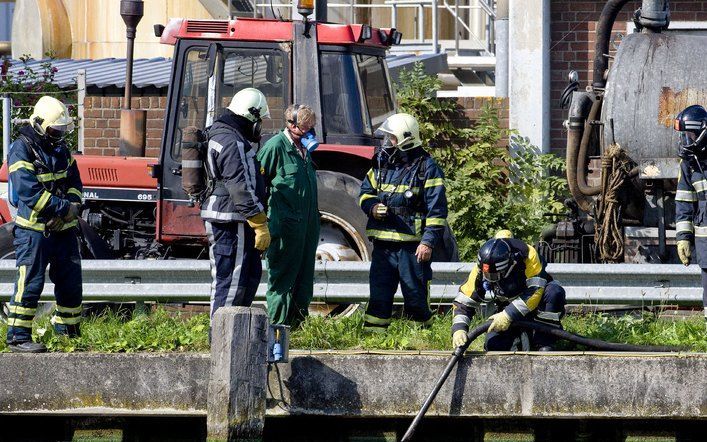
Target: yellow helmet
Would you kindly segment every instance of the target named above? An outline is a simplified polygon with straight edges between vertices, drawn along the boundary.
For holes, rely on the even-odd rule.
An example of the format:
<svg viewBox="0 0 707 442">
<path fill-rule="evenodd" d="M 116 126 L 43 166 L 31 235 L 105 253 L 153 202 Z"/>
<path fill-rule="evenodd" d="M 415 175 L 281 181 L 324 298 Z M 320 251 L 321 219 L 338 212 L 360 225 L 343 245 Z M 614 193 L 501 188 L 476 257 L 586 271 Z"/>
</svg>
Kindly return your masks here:
<svg viewBox="0 0 707 442">
<path fill-rule="evenodd" d="M 74 124 L 65 105 L 57 99 L 50 96 L 42 96 L 37 102 L 34 107 L 33 113 L 30 117 L 30 122 L 35 131 L 41 136 L 45 136 L 57 140 L 61 139 L 74 129 Z"/>
<path fill-rule="evenodd" d="M 397 148 L 404 151 L 420 146 L 422 143 L 419 132 L 419 125 L 414 116 L 406 113 L 399 113 L 388 117 L 376 131 L 378 135 L 383 134 L 393 135 L 397 140 Z"/>
<path fill-rule="evenodd" d="M 270 116 L 268 106 L 265 95 L 257 89 L 253 88 L 244 88 L 235 94 L 228 107 L 234 114 L 239 115 L 254 123 Z"/>
<path fill-rule="evenodd" d="M 501 239 L 505 239 L 512 238 L 513 236 L 512 232 L 510 230 L 504 229 L 499 231 L 495 234 L 494 238 Z"/>
</svg>

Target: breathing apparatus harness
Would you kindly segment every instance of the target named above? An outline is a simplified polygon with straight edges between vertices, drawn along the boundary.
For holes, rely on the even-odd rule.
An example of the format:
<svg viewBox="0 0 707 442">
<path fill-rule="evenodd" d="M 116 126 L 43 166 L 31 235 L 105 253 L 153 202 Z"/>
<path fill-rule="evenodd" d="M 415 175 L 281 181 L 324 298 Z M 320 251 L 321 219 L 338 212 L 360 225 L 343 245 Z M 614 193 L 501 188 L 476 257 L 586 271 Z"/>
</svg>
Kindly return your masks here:
<svg viewBox="0 0 707 442">
<path fill-rule="evenodd" d="M 376 190 L 379 198 L 384 205 L 388 207 L 389 213 L 400 216 L 409 216 L 420 215 L 422 222 L 421 230 L 425 230 L 425 211 L 422 205 L 424 201 L 423 199 L 424 183 L 427 166 L 426 155 L 422 155 L 415 159 L 407 169 L 411 171 L 408 183 L 408 187 L 403 194 L 405 206 L 390 206 L 389 204 L 392 196 L 396 194 L 399 187 L 404 184 L 402 179 L 398 182 L 394 184 L 392 191 L 383 196 L 382 181 L 388 174 L 389 166 L 396 162 L 399 149 L 393 147 L 392 144 L 387 145 L 383 144 L 378 150 L 376 157 L 377 161 Z M 416 177 L 420 184 L 416 189 L 414 186 Z M 385 153 L 387 157 L 384 164 L 382 157 Z M 391 148 L 395 150 L 389 154 Z"/>
</svg>

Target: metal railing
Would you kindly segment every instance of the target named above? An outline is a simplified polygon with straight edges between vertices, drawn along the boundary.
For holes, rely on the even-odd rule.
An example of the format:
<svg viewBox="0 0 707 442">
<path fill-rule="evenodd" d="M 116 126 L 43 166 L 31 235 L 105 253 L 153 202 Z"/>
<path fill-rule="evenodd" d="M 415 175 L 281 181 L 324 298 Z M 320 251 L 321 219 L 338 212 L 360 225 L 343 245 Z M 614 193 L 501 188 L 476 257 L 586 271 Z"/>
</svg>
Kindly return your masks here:
<svg viewBox="0 0 707 442">
<path fill-rule="evenodd" d="M 564 264 L 549 264 L 548 271 L 565 287 L 569 304 L 639 304 L 702 305 L 702 294 L 699 266 L 623 264 L 608 265 Z M 180 302 L 195 301 L 208 302 L 211 279 L 208 260 L 180 260 L 110 261 L 88 260 L 83 262 L 84 299 L 88 301 L 133 301 Z M 368 279 L 370 262 L 327 262 L 317 264 L 315 271 L 314 301 L 335 303 L 367 302 L 369 293 Z M 433 263 L 434 278 L 431 284 L 431 303 L 451 303 L 472 268 L 470 263 Z M 7 301 L 12 295 L 16 273 L 15 262 L 11 260 L 0 260 L 0 300 Z M 265 268 L 256 300 L 264 301 L 267 273 Z M 47 283 L 42 296 L 43 300 L 53 300 L 54 285 Z M 399 291 L 395 298 L 397 303 L 403 300 Z"/>
<path fill-rule="evenodd" d="M 451 4 L 444 0 L 386 0 L 382 3 L 359 3 L 355 0 L 351 0 L 347 3 L 328 3 L 329 18 L 336 14 L 337 20 L 352 23 L 357 22 L 357 10 L 368 10 L 389 11 L 385 14 L 372 18 L 369 24 L 375 27 L 386 27 L 399 28 L 400 23 L 398 16 L 399 10 L 414 10 L 415 33 L 411 36 L 404 35 L 404 42 L 408 44 L 431 44 L 433 51 L 438 50 L 441 37 L 439 22 L 442 14 L 448 14 L 454 21 L 454 48 L 458 54 L 460 47 L 460 41 L 467 40 L 482 48 L 489 54 L 494 54 L 494 28 L 495 12 L 490 0 L 456 0 Z M 263 16 L 281 16 L 286 19 L 291 17 L 292 4 L 279 2 L 256 2 L 256 11 Z M 483 22 L 483 35 L 478 35 L 471 22 L 478 18 L 479 14 Z M 429 34 L 426 30 L 426 11 L 430 11 L 431 19 L 431 29 Z"/>
</svg>

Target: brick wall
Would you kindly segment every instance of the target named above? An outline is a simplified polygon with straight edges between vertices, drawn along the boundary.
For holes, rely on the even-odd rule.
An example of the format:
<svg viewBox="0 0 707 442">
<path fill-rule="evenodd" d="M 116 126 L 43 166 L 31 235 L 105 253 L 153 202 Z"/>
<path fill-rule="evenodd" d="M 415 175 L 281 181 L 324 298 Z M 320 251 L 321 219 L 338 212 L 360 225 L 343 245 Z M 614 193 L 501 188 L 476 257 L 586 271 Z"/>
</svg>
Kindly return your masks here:
<svg viewBox="0 0 707 442">
<path fill-rule="evenodd" d="M 87 96 L 84 102 L 84 153 L 91 155 L 107 155 L 112 156 L 117 155 L 119 146 L 120 111 L 122 107 L 123 97 Z M 132 97 L 131 105 L 133 109 L 140 109 L 147 110 L 146 157 L 158 157 L 163 130 L 166 102 L 166 97 L 154 96 Z"/>
<path fill-rule="evenodd" d="M 597 23 L 602 9 L 607 2 L 603 0 L 581 1 L 570 0 L 551 0 L 551 151 L 564 156 L 566 141 L 566 132 L 562 126 L 567 110 L 561 110 L 558 103 L 561 93 L 568 83 L 567 76 L 570 70 L 578 70 L 581 88 L 588 84 L 592 72 Z M 670 5 L 672 21 L 707 21 L 707 1 L 691 0 L 671 0 Z M 617 18 L 613 31 L 612 42 L 617 33 L 626 34 L 626 21 L 631 21 L 633 13 L 642 3 L 637 0 L 628 3 Z"/>
<path fill-rule="evenodd" d="M 90 155 L 104 155 L 113 156 L 118 155 L 120 118 L 120 110 L 122 106 L 123 97 L 87 96 L 85 101 L 84 122 L 85 126 L 84 135 L 84 153 Z M 146 156 L 155 158 L 159 155 L 165 115 L 166 97 L 155 96 L 147 97 L 132 97 L 132 108 L 147 110 Z M 470 127 L 479 116 L 485 104 L 491 104 L 498 109 L 500 126 L 505 129 L 509 128 L 508 117 L 508 99 L 476 98 L 469 97 L 456 99 L 461 111 L 453 122 L 460 127 Z"/>
</svg>

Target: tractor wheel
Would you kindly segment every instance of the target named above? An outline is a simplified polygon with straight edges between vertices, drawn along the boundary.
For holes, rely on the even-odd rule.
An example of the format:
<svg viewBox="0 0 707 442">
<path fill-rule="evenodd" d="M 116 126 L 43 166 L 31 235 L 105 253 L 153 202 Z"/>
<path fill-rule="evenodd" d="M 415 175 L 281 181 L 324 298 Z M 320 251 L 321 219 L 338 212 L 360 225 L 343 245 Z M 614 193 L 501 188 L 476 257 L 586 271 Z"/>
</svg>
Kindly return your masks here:
<svg viewBox="0 0 707 442">
<path fill-rule="evenodd" d="M 15 223 L 11 221 L 10 223 L 6 223 L 0 226 L 0 259 L 15 259 L 15 250 L 14 241 L 13 230 Z"/>
<path fill-rule="evenodd" d="M 327 171 L 317 171 L 318 187 L 318 202 L 321 219 L 320 241 L 317 250 L 317 259 L 327 261 L 370 261 L 372 245 L 365 235 L 365 229 L 367 218 L 358 205 L 358 197 L 361 185 L 361 181 L 349 175 L 337 172 Z"/>
</svg>

